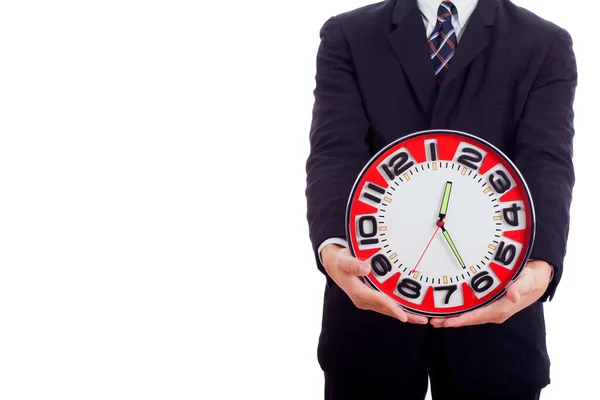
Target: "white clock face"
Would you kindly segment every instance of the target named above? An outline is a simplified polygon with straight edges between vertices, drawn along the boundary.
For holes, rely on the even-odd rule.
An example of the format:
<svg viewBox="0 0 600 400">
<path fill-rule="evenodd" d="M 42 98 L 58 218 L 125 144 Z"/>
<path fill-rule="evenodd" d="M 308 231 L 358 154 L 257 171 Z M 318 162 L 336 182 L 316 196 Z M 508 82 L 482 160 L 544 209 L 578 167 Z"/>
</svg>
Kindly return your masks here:
<svg viewBox="0 0 600 400">
<path fill-rule="evenodd" d="M 518 274 L 530 246 L 533 221 L 529 195 L 517 171 L 497 150 L 478 141 L 470 140 L 470 136 L 434 134 L 411 136 L 404 147 L 401 142 L 379 155 L 362 174 L 361 187 L 353 193 L 350 204 L 360 204 L 349 219 L 352 246 L 358 257 L 370 261 L 374 271 L 368 277 L 372 285 L 413 311 L 429 315 L 455 314 L 482 305 L 503 290 L 507 283 Z"/>
</svg>

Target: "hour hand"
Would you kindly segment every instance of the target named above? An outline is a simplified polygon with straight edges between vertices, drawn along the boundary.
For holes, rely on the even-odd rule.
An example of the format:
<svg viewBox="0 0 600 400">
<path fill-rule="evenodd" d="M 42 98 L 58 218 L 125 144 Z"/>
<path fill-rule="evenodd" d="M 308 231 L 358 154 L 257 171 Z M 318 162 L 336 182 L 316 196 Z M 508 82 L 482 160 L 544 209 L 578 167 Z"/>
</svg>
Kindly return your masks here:
<svg viewBox="0 0 600 400">
<path fill-rule="evenodd" d="M 452 182 L 448 181 L 447 180 L 445 187 L 441 204 L 439 213 L 439 217 L 440 221 L 444 219 L 446 215 L 448 207 L 449 200 L 452 187 Z"/>
<path fill-rule="evenodd" d="M 442 224 L 441 229 L 444 237 L 448 243 L 451 249 L 458 261 L 460 265 L 463 269 L 466 269 L 466 266 L 459 253 L 453 241 L 450 236 L 450 235 L 443 225 Z"/>
</svg>

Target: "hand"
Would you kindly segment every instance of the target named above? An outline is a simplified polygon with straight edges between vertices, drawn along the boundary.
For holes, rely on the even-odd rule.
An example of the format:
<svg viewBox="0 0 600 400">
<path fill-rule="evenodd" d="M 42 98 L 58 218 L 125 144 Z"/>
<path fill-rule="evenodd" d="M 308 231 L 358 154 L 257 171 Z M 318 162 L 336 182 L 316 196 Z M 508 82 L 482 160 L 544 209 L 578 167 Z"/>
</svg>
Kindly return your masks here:
<svg viewBox="0 0 600 400">
<path fill-rule="evenodd" d="M 507 288 L 507 292 L 501 298 L 487 306 L 475 310 L 456 317 L 448 318 L 432 318 L 430 322 L 434 327 L 456 327 L 489 323 L 494 323 L 499 324 L 504 322 L 512 316 L 535 302 L 543 295 L 550 283 L 552 268 L 548 263 L 538 260 L 531 260 L 526 265 L 517 279 Z"/>
<path fill-rule="evenodd" d="M 361 277 L 368 275 L 371 270 L 370 265 L 357 259 L 350 254 L 349 250 L 335 244 L 331 244 L 324 247 L 321 252 L 324 267 L 328 274 L 334 281 L 349 297 L 357 308 L 364 310 L 370 310 L 378 312 L 382 314 L 396 318 L 403 322 L 409 322 L 421 324 L 427 324 L 428 321 L 426 317 L 417 316 L 406 312 L 390 298 L 382 293 L 372 289 L 365 284 Z"/>
</svg>

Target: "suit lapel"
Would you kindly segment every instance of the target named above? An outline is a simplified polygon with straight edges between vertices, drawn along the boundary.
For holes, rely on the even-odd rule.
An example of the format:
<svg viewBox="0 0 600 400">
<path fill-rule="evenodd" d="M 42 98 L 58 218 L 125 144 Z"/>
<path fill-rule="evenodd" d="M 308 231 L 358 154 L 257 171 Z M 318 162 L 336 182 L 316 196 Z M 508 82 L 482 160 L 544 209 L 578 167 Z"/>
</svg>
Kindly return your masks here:
<svg viewBox="0 0 600 400">
<path fill-rule="evenodd" d="M 425 27 L 415 0 L 396 0 L 392 22 L 395 28 L 389 36 L 389 41 L 395 54 L 407 76 L 414 91 L 423 109 L 427 114 L 431 116 L 437 94 L 433 65 L 430 59 Z"/>
</svg>

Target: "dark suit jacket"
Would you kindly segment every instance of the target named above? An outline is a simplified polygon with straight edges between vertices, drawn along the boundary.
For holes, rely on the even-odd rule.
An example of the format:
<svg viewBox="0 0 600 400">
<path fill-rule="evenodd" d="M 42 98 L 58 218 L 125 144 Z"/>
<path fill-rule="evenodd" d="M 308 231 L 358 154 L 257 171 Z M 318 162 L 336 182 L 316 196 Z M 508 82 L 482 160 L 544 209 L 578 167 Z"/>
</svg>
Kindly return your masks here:
<svg viewBox="0 0 600 400">
<path fill-rule="evenodd" d="M 531 191 L 536 211 L 537 229 L 531 258 L 545 260 L 554 267 L 554 278 L 541 300 L 500 325 L 488 325 L 443 330 L 447 358 L 456 380 L 465 386 L 501 395 L 538 390 L 549 382 L 549 362 L 545 342 L 545 330 L 542 302 L 552 297 L 561 278 L 569 225 L 569 212 L 574 176 L 572 160 L 573 104 L 577 75 L 571 38 L 566 31 L 505 0 L 480 0 L 466 27 L 443 85 L 437 90 L 423 21 L 415 0 L 388 0 L 333 17 L 323 25 L 318 53 L 314 110 L 310 136 L 311 152 L 307 162 L 307 194 L 310 237 L 315 251 L 325 239 L 345 236 L 345 208 L 352 185 L 366 162 L 385 145 L 407 134 L 428 129 L 454 129 L 477 135 L 495 145 L 513 160 L 525 178 Z M 368 311 L 358 310 L 340 289 L 327 277 L 322 330 L 318 351 L 321 367 L 327 371 L 360 370 L 364 373 L 405 375 L 417 356 L 424 339 L 425 327 L 408 324 Z M 316 257 L 319 270 L 325 271 Z"/>
</svg>

